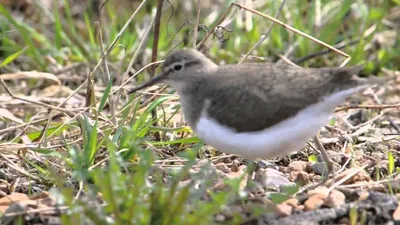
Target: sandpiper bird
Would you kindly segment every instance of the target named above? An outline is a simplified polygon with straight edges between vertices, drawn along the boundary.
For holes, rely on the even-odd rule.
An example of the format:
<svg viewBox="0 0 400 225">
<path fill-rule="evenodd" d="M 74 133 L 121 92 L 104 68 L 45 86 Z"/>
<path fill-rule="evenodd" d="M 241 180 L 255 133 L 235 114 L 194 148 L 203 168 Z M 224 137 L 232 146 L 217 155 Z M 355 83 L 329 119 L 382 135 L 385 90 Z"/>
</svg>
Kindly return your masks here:
<svg viewBox="0 0 400 225">
<path fill-rule="evenodd" d="M 345 68 L 299 68 L 286 64 L 260 63 L 246 63 L 238 65 L 226 65 L 218 66 L 200 52 L 194 49 L 185 49 L 176 51 L 167 56 L 162 66 L 162 73 L 128 92 L 131 93 L 159 82 L 164 82 L 176 90 L 179 95 L 184 117 L 188 124 L 201 139 L 206 143 L 225 153 L 237 154 L 248 159 L 264 158 L 282 155 L 298 150 L 305 145 L 308 140 L 313 137 L 328 167 L 328 172 L 332 173 L 333 163 L 316 136 L 322 126 L 326 125 L 335 108 L 350 96 L 366 88 L 369 82 L 353 76 L 357 74 L 362 70 L 361 66 Z"/>
</svg>

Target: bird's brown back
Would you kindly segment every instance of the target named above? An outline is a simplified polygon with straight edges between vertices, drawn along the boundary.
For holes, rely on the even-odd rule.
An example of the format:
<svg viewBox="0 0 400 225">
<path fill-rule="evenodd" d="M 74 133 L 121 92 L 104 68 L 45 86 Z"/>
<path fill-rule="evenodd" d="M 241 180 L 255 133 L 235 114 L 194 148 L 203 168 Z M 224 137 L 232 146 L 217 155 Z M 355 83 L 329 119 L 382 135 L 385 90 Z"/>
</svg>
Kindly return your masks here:
<svg viewBox="0 0 400 225">
<path fill-rule="evenodd" d="M 318 102 L 323 97 L 338 91 L 356 86 L 357 82 L 352 79 L 352 75 L 359 73 L 362 67 L 309 69 L 293 67 L 285 64 L 281 65 L 266 63 L 261 64 L 247 64 L 220 66 L 218 70 L 207 75 L 207 79 L 200 83 L 191 90 L 191 98 L 186 100 L 198 102 L 198 104 L 184 107 L 195 107 L 185 110 L 191 115 L 186 115 L 190 120 L 195 121 L 200 117 L 201 111 L 201 107 L 207 104 L 207 115 L 212 118 L 225 125 L 234 129 L 239 132 L 258 131 L 274 125 L 296 114 L 303 109 Z"/>
</svg>

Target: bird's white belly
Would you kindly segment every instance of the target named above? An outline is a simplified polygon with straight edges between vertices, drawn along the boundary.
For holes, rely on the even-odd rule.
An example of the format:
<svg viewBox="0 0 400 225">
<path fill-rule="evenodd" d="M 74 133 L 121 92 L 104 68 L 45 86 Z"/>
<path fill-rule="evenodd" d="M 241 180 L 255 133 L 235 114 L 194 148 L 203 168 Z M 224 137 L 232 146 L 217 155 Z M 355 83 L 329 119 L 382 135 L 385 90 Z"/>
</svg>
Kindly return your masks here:
<svg viewBox="0 0 400 225">
<path fill-rule="evenodd" d="M 196 133 L 205 143 L 214 147 L 218 150 L 230 154 L 236 154 L 249 159 L 273 157 L 286 154 L 299 149 L 304 146 L 307 140 L 317 133 L 319 129 L 329 121 L 329 114 L 312 117 L 304 118 L 305 115 L 300 118 L 294 118 L 286 120 L 272 127 L 256 132 L 244 132 L 238 133 L 227 127 L 219 124 L 214 120 L 207 117 L 201 117 L 196 127 Z"/>
<path fill-rule="evenodd" d="M 327 124 L 334 108 L 345 100 L 349 96 L 362 88 L 354 88 L 349 90 L 341 91 L 326 98 L 322 101 L 316 104 L 310 106 L 302 110 L 296 115 L 273 126 L 260 131 L 252 132 L 243 132 L 239 133 L 232 129 L 219 124 L 213 119 L 203 113 L 194 129 L 197 135 L 206 143 L 225 153 L 236 154 L 249 159 L 272 157 L 287 154 L 293 151 L 297 150 L 305 145 L 307 141 L 317 133 L 321 127 Z"/>
</svg>

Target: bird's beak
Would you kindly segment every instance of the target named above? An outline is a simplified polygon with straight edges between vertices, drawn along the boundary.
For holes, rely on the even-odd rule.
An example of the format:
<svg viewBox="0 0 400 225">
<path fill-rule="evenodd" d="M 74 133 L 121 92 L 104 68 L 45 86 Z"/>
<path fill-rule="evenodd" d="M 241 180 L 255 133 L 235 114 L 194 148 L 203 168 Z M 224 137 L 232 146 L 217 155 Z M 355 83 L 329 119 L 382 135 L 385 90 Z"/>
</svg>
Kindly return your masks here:
<svg viewBox="0 0 400 225">
<path fill-rule="evenodd" d="M 166 73 L 164 72 L 163 72 L 158 75 L 154 77 L 150 80 L 132 89 L 128 91 L 128 94 L 131 94 L 137 91 L 150 86 L 154 85 L 154 84 L 162 82 L 166 77 Z"/>
</svg>

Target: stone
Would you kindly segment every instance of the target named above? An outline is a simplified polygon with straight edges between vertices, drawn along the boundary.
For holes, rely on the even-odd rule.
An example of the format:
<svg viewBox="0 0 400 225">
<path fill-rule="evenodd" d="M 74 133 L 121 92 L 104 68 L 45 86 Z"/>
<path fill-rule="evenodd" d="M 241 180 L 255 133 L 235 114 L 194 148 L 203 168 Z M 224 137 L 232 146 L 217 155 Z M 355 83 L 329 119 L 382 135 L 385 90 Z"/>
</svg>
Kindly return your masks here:
<svg viewBox="0 0 400 225">
<path fill-rule="evenodd" d="M 315 195 L 322 199 L 324 199 L 328 197 L 330 193 L 329 194 L 329 189 L 327 187 L 323 186 L 320 186 L 312 190 L 309 190 L 307 193 L 307 195 L 311 197 L 311 196 L 315 196 Z"/>
<path fill-rule="evenodd" d="M 291 174 L 292 178 L 293 178 L 295 183 L 301 186 L 303 186 L 309 183 L 310 181 L 309 174 L 304 171 L 292 171 Z M 293 177 L 292 175 L 293 172 Z"/>
<path fill-rule="evenodd" d="M 310 211 L 315 210 L 319 208 L 323 205 L 324 201 L 319 195 L 313 195 L 306 200 L 304 204 L 304 210 L 306 211 Z"/>
<path fill-rule="evenodd" d="M 26 200 L 29 200 L 29 198 L 26 194 L 14 192 L 9 195 L 2 198 L 0 198 L 0 205 L 10 205 L 11 203 L 18 202 Z"/>
<path fill-rule="evenodd" d="M 276 211 L 275 211 L 279 216 L 283 217 L 291 215 L 293 210 L 293 207 L 288 205 L 289 204 L 281 203 L 277 205 L 276 206 Z"/>
<path fill-rule="evenodd" d="M 260 169 L 256 172 L 255 177 L 254 179 L 264 187 L 264 188 L 269 189 L 278 189 L 282 186 L 294 185 L 294 183 L 289 181 L 284 175 L 284 174 L 274 169 L 268 168 L 264 169 Z"/>
<path fill-rule="evenodd" d="M 317 162 L 312 165 L 312 170 L 315 174 L 320 175 L 326 175 L 327 171 L 327 168 L 325 163 L 323 162 Z"/>
<path fill-rule="evenodd" d="M 344 204 L 346 199 L 344 194 L 341 192 L 337 190 L 332 190 L 328 197 L 325 199 L 324 200 L 324 206 L 331 207 L 329 208 L 334 208 L 339 207 L 339 206 Z"/>
<path fill-rule="evenodd" d="M 307 162 L 305 161 L 293 161 L 288 165 L 289 171 L 305 171 L 307 167 Z"/>
<path fill-rule="evenodd" d="M 299 203 L 298 199 L 294 198 L 291 198 L 283 202 L 284 203 L 294 208 L 295 208 L 297 207 Z"/>
<path fill-rule="evenodd" d="M 396 209 L 393 214 L 393 219 L 397 221 L 399 221 L 400 219 L 400 204 Z"/>
</svg>

